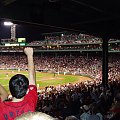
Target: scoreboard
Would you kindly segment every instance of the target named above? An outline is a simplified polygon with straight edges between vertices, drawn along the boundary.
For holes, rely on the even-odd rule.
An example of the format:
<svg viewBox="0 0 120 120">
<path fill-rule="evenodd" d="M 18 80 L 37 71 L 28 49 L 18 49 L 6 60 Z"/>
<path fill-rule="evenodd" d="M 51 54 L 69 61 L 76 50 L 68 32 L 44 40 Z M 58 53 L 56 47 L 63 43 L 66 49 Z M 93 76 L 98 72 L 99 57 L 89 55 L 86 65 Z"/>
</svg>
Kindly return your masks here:
<svg viewBox="0 0 120 120">
<path fill-rule="evenodd" d="M 17 42 L 21 43 L 25 43 L 26 42 L 26 38 L 17 38 Z"/>
</svg>

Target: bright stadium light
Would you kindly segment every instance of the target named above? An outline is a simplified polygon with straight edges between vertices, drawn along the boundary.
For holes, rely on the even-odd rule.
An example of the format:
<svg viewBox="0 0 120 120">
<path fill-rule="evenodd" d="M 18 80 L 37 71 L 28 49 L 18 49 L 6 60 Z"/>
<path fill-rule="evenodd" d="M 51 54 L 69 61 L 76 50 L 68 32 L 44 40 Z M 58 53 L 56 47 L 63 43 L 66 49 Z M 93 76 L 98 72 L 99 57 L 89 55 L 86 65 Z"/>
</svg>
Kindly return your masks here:
<svg viewBox="0 0 120 120">
<path fill-rule="evenodd" d="M 7 26 L 12 26 L 14 24 L 11 22 L 4 22 L 4 25 Z"/>
<path fill-rule="evenodd" d="M 12 40 L 16 40 L 16 24 L 12 23 L 14 22 L 9 21 L 5 21 L 4 24 L 6 26 L 10 26 L 11 28 L 11 38 Z"/>
</svg>

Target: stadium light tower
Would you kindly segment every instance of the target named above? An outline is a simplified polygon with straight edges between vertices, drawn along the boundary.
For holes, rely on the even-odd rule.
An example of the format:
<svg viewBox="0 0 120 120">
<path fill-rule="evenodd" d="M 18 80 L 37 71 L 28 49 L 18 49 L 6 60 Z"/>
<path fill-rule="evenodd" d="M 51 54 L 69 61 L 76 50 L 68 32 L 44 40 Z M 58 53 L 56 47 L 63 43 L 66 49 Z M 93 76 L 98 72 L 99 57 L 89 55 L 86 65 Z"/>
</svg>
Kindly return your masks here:
<svg viewBox="0 0 120 120">
<path fill-rule="evenodd" d="M 14 42 L 16 39 L 16 24 L 13 23 L 9 21 L 5 22 L 4 23 L 5 26 L 10 26 L 11 28 L 11 38 Z"/>
</svg>

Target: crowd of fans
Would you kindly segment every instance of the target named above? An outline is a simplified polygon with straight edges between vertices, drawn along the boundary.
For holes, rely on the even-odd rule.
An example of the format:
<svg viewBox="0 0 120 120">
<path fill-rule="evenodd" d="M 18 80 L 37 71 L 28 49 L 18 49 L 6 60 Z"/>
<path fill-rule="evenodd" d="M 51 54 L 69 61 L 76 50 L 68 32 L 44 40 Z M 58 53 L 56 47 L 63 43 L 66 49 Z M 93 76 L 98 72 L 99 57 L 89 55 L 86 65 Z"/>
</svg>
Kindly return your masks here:
<svg viewBox="0 0 120 120">
<path fill-rule="evenodd" d="M 63 45 L 49 46 L 51 45 L 41 46 L 33 46 L 34 50 L 38 51 L 41 50 L 101 50 L 102 49 L 102 45 L 100 44 L 96 44 L 98 45 L 66 45 L 68 46 Z M 22 52 L 24 47 L 0 47 L 0 51 L 3 52 L 1 51 L 8 52 L 14 52 L 14 51 L 18 52 Z"/>
<path fill-rule="evenodd" d="M 45 112 L 46 113 L 52 116 L 56 117 L 60 119 L 64 119 L 68 116 L 73 115 L 77 117 L 78 119 L 83 120 L 109 120 L 107 119 L 114 120 L 119 120 L 119 118 L 115 119 L 113 119 L 113 115 L 115 117 L 114 115 L 119 113 L 120 109 L 120 104 L 119 106 L 120 100 L 120 93 L 119 89 L 120 85 L 120 82 L 116 80 L 114 81 L 110 80 L 112 81 L 109 81 L 108 87 L 104 88 L 101 83 L 102 82 L 91 81 L 93 82 L 80 83 L 63 85 L 58 90 L 58 87 L 48 87 L 50 88 L 47 92 L 48 88 L 47 86 L 45 91 L 41 93 L 38 93 L 39 98 L 37 107 L 37 111 Z M 114 104 L 118 104 L 117 108 L 116 109 Z"/>
<path fill-rule="evenodd" d="M 104 88 L 101 83 L 100 78 L 99 76 L 98 78 L 91 81 L 87 81 L 79 83 L 74 84 L 68 83 L 68 84 L 55 87 L 51 86 L 47 86 L 45 90 L 39 93 L 38 94 L 39 98 L 37 107 L 37 111 L 39 111 L 44 112 L 52 116 L 56 117 L 60 119 L 64 119 L 68 116 L 73 115 L 79 120 L 119 120 L 120 102 L 120 88 L 119 90 L 120 84 L 120 70 L 119 57 L 113 56 L 109 57 L 109 81 L 108 86 Z M 54 61 L 52 64 L 51 62 L 52 66 L 55 62 L 57 64 L 58 59 L 63 62 L 63 61 L 66 63 L 58 63 L 64 66 L 68 64 L 67 68 L 71 70 L 70 72 L 79 71 L 79 72 L 83 71 L 84 74 L 94 75 L 100 73 L 101 73 L 101 61 L 100 57 L 94 57 L 88 56 L 90 57 L 77 56 L 73 56 L 67 57 L 69 56 L 61 57 L 59 55 L 59 58 L 54 58 L 50 59 L 46 62 L 44 64 L 48 63 L 48 61 Z M 46 57 L 42 57 L 45 59 L 42 62 L 46 61 Z M 82 71 L 77 70 L 79 67 Z M 59 64 L 59 71 L 61 67 Z M 83 68 L 81 67 L 83 64 Z M 58 70 L 58 66 L 57 69 L 55 70 Z"/>
<path fill-rule="evenodd" d="M 46 44 L 72 44 L 87 43 L 94 43 L 99 42 L 97 43 L 101 42 L 101 39 L 93 36 L 82 34 L 77 34 L 79 35 L 75 34 L 66 34 L 68 35 L 64 34 L 62 34 L 58 36 L 49 35 L 51 36 L 45 36 L 45 39 L 42 41 L 34 41 L 29 44 L 30 45 L 38 45 L 43 44 L 41 45 Z"/>
<path fill-rule="evenodd" d="M 86 74 L 92 77 L 94 81 L 88 81 L 74 84 L 68 83 L 69 84 L 54 87 L 52 86 L 47 86 L 44 91 L 38 92 L 38 96 L 39 98 L 37 106 L 36 111 L 45 112 L 45 113 L 62 120 L 69 116 L 73 115 L 77 118 L 75 119 L 86 120 L 104 120 L 102 119 L 118 120 L 120 108 L 120 81 L 119 83 L 120 77 L 120 56 L 115 54 L 110 54 L 109 58 L 109 74 L 108 72 L 109 77 L 109 81 L 108 86 L 104 87 L 103 87 L 101 83 L 102 67 L 102 61 L 101 56 L 96 54 L 94 56 L 93 54 L 83 55 L 79 53 L 79 54 L 64 55 L 58 54 L 57 56 L 40 54 L 42 55 L 35 54 L 34 57 L 35 69 L 38 70 L 44 70 L 54 72 L 72 73 L 73 75 L 78 74 Z M 9 54 L 5 53 L 0 55 L 0 68 L 3 69 L 27 69 L 27 60 L 25 56 L 21 54 Z"/>
<path fill-rule="evenodd" d="M 52 45 L 61 44 L 59 45 L 64 44 L 90 44 L 88 43 L 92 44 L 97 43 L 102 43 L 102 39 L 100 38 L 95 37 L 93 36 L 82 34 L 77 34 L 79 35 L 75 34 L 71 34 L 65 35 L 61 34 L 63 35 L 59 36 L 61 35 L 57 36 L 52 35 L 46 36 L 45 35 L 45 39 L 41 41 L 33 41 L 27 45 Z M 120 42 L 120 40 L 112 39 L 110 39 L 109 42 L 115 42 L 113 41 Z"/>
<path fill-rule="evenodd" d="M 71 73 L 75 75 L 76 74 L 82 74 L 91 76 L 93 78 L 97 79 L 101 78 L 102 74 L 102 60 L 100 56 L 98 55 L 93 56 L 88 54 L 89 55 L 83 55 L 79 53 L 75 55 L 74 54 L 66 55 L 59 55 L 55 56 L 50 55 L 50 56 L 42 54 L 40 55 L 36 54 L 34 57 L 36 71 L 37 70 L 52 72 L 57 72 L 66 74 L 67 73 Z M 0 55 L 0 68 L 3 69 L 27 69 L 27 62 L 24 55 L 20 54 L 22 55 L 13 54 L 11 53 L 10 55 L 6 54 L 4 55 Z M 113 55 L 110 55 L 109 60 L 109 74 L 108 72 L 110 79 L 112 76 L 112 79 L 119 79 L 120 71 L 120 65 L 119 56 L 113 57 Z"/>
<path fill-rule="evenodd" d="M 62 34 L 58 36 L 52 35 L 45 36 L 44 40 L 35 41 L 35 40 L 31 42 L 27 41 L 29 42 L 25 45 L 31 47 L 33 47 L 35 51 L 43 50 L 67 50 L 65 51 L 72 50 L 70 51 L 74 50 L 79 51 L 77 50 L 89 51 L 91 50 L 98 51 L 96 50 L 101 51 L 102 49 L 102 40 L 103 39 L 99 38 L 93 36 L 82 34 Z M 7 52 L 14 52 L 14 51 L 18 52 L 22 52 L 22 50 L 23 50 L 25 46 L 7 46 L 1 45 L 0 48 L 1 53 L 2 51 Z M 120 40 L 112 39 L 109 40 L 108 49 L 111 51 L 117 50 L 118 52 L 120 49 Z"/>
<path fill-rule="evenodd" d="M 108 82 L 107 86 L 103 86 L 101 81 L 102 77 L 102 59 L 100 54 L 92 54 L 92 55 L 88 53 L 87 55 L 79 53 L 74 53 L 69 54 L 71 55 L 65 54 L 49 55 L 36 53 L 34 56 L 35 69 L 39 71 L 45 71 L 57 74 L 62 72 L 64 75 L 69 73 L 75 75 L 87 75 L 94 79 L 91 81 L 87 81 L 73 84 L 69 83 L 64 85 L 52 86 L 46 86 L 46 88 L 38 91 L 38 101 L 36 111 L 40 112 L 44 112 L 50 116 L 43 115 L 49 117 L 45 119 L 53 119 L 49 116 L 63 120 L 115 120 L 119 120 L 120 116 L 120 58 L 119 53 L 113 54 L 109 54 L 108 61 Z M 82 49 L 86 50 L 93 49 L 101 49 L 103 45 L 99 44 L 95 44 L 76 46 L 72 45 L 66 46 L 62 45 L 58 46 L 52 46 L 58 44 L 68 44 L 91 43 L 96 43 L 96 42 L 100 43 L 101 39 L 86 35 L 81 34 L 75 35 L 69 34 L 71 35 L 64 35 L 52 37 L 46 36 L 44 41 L 35 41 L 30 43 L 29 45 L 39 45 L 33 49 L 38 50 L 73 50 L 78 49 L 78 50 Z M 27 64 L 27 58 L 21 53 L 19 54 L 10 52 L 9 54 L 5 53 L 1 53 L 0 58 L 0 69 L 9 69 L 26 70 L 28 69 Z M 4 51 L 15 50 L 15 47 L 8 47 L 8 49 L 0 47 L 0 49 Z M 119 46 L 108 46 L 113 50 L 120 50 Z M 17 47 L 16 51 L 22 51 L 25 47 Z M 33 115 L 31 116 L 38 115 L 38 116 L 43 114 L 37 113 L 29 113 Z M 26 120 L 28 115 L 25 114 Z M 44 46 L 38 46 L 42 44 Z M 49 44 L 52 44 L 50 47 Z M 22 118 L 18 118 L 18 120 L 20 119 Z M 109 40 L 112 41 L 114 40 Z"/>
</svg>

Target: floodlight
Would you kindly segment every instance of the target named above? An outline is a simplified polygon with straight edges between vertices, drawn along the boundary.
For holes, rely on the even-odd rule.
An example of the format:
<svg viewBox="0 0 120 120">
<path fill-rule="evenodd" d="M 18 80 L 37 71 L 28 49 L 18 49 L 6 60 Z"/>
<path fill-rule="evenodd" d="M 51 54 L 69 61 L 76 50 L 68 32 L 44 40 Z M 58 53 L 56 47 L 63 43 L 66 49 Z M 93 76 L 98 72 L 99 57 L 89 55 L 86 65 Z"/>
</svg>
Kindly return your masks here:
<svg viewBox="0 0 120 120">
<path fill-rule="evenodd" d="M 4 22 L 4 25 L 7 26 L 12 26 L 14 24 L 11 22 Z"/>
</svg>

